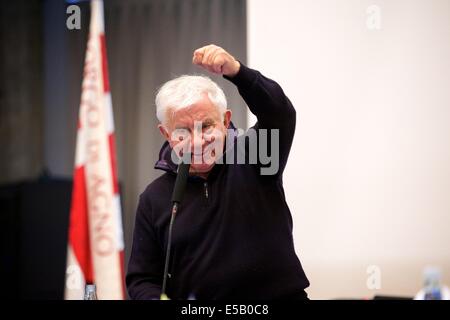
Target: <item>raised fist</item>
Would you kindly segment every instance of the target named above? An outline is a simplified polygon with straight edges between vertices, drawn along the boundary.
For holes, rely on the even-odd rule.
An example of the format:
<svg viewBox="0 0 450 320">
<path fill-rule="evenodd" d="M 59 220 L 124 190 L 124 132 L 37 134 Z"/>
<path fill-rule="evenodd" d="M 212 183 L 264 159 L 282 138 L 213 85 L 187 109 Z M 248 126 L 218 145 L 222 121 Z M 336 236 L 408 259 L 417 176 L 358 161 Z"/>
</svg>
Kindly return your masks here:
<svg viewBox="0 0 450 320">
<path fill-rule="evenodd" d="M 237 74 L 240 68 L 240 63 L 230 54 L 222 48 L 218 46 L 212 44 L 207 46 L 202 47 L 194 51 L 193 58 L 193 63 L 202 67 L 211 72 L 218 74 L 222 74 L 227 76 L 232 77 Z"/>
</svg>

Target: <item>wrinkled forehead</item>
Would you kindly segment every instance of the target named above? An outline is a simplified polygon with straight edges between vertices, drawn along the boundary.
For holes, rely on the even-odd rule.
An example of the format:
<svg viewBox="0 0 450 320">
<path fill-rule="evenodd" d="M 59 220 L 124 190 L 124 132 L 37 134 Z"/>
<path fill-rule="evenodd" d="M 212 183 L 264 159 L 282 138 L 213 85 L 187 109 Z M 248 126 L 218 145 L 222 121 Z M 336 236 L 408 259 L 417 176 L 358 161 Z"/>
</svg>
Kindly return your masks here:
<svg viewBox="0 0 450 320">
<path fill-rule="evenodd" d="M 190 128 L 194 127 L 194 122 L 202 122 L 204 126 L 204 124 L 211 125 L 221 121 L 222 117 L 218 108 L 208 99 L 202 99 L 202 100 L 187 107 L 176 110 L 173 108 L 168 108 L 167 115 L 168 123 L 171 128 Z"/>
</svg>

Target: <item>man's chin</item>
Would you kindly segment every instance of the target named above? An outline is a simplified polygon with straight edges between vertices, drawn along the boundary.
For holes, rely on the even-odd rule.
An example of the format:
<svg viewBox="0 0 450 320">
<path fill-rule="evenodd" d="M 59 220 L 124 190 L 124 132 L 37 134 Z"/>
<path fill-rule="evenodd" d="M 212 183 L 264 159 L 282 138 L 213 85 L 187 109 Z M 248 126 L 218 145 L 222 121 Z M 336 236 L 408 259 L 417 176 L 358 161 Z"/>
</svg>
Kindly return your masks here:
<svg viewBox="0 0 450 320">
<path fill-rule="evenodd" d="M 192 163 L 190 166 L 190 172 L 193 173 L 206 173 L 210 171 L 213 167 L 215 163 L 209 164 L 208 163 L 194 164 Z"/>
</svg>

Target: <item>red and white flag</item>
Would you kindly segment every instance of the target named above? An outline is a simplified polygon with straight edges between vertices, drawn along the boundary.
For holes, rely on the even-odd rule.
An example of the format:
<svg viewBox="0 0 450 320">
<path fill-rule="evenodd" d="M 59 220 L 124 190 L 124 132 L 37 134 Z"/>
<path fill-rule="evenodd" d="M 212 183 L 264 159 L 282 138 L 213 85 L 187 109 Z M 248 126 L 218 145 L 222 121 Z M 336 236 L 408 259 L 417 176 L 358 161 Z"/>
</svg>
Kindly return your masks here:
<svg viewBox="0 0 450 320">
<path fill-rule="evenodd" d="M 111 96 L 108 77 L 104 29 L 103 2 L 99 0 L 91 0 L 91 18 L 89 36 L 85 59 L 83 81 L 77 133 L 74 179 L 70 217 L 69 236 L 65 290 L 65 299 L 83 299 L 85 284 L 96 284 L 98 299 L 124 299 L 124 264 L 123 257 L 124 247 L 121 214 L 120 197 L 118 187 L 115 152 L 114 129 Z"/>
</svg>

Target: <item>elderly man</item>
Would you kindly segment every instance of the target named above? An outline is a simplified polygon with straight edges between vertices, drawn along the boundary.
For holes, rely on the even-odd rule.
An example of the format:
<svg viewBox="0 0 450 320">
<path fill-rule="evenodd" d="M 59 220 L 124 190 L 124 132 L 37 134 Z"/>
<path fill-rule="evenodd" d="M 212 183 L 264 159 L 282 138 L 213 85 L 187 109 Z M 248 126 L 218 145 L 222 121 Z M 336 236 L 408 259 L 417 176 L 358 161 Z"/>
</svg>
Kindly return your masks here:
<svg viewBox="0 0 450 320">
<path fill-rule="evenodd" d="M 276 171 L 265 173 L 261 170 L 268 165 L 259 159 L 252 162 L 252 155 L 246 155 L 243 161 L 235 161 L 239 152 L 251 151 L 252 138 L 237 148 L 239 138 L 231 122 L 231 111 L 227 109 L 226 100 L 222 90 L 209 78 L 202 76 L 184 76 L 171 80 L 162 86 L 156 97 L 157 115 L 160 122 L 158 128 L 166 140 L 155 168 L 165 170 L 164 174 L 152 182 L 140 196 L 136 217 L 132 250 L 126 279 L 129 296 L 134 299 L 159 299 L 161 291 L 171 209 L 171 194 L 175 183 L 177 166 L 173 153 L 180 157 L 188 152 L 192 158 L 185 196 L 174 224 L 167 288 L 167 294 L 170 299 L 306 299 L 307 295 L 304 289 L 310 285 L 295 252 L 292 235 L 292 217 L 285 200 L 282 182 L 282 175 L 288 156 L 295 130 L 296 113 L 291 103 L 277 83 L 265 77 L 260 73 L 245 66 L 223 49 L 213 44 L 196 50 L 193 57 L 193 63 L 213 73 L 221 75 L 236 85 L 241 95 L 258 120 L 254 127 L 259 141 L 257 150 L 268 148 L 278 153 Z M 261 139 L 261 133 L 273 132 L 276 139 Z M 261 147 L 261 140 L 267 144 Z"/>
</svg>

